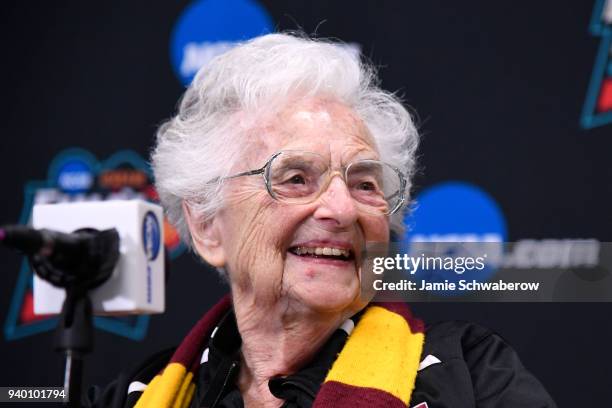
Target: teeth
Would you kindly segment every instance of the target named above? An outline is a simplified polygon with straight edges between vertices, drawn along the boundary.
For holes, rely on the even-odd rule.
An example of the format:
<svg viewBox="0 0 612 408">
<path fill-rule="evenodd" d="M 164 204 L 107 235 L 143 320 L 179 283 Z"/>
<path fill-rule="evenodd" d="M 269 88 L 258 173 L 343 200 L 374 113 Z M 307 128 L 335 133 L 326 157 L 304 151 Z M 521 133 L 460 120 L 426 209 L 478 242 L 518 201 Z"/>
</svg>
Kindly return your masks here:
<svg viewBox="0 0 612 408">
<path fill-rule="evenodd" d="M 301 255 L 307 254 L 311 255 L 340 256 L 347 258 L 350 256 L 350 251 L 346 249 L 335 248 L 327 247 L 315 247 L 317 248 L 309 247 L 297 247 L 294 251 L 296 254 Z"/>
</svg>

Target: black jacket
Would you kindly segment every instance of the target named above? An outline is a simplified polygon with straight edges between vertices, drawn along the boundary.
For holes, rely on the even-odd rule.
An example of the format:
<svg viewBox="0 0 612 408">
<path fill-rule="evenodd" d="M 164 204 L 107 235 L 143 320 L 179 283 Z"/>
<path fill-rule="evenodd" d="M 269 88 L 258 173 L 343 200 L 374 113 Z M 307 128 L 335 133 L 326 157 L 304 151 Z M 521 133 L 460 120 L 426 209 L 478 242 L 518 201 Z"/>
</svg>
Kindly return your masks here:
<svg viewBox="0 0 612 408">
<path fill-rule="evenodd" d="M 424 349 L 409 407 L 430 408 L 495 407 L 499 408 L 522 407 L 547 408 L 557 406 L 539 381 L 523 366 L 516 353 L 501 337 L 486 329 L 468 322 L 442 322 L 426 328 Z M 239 369 L 238 353 L 241 342 L 233 315 L 229 314 L 220 324 L 218 332 L 209 344 L 209 358 L 206 364 L 201 365 L 196 378 L 196 391 L 190 407 L 215 407 L 220 408 L 243 407 L 242 397 L 234 384 L 234 379 Z M 272 379 L 269 384 L 271 392 L 277 397 L 286 401 L 284 407 L 310 407 L 318 390 L 334 360 L 346 341 L 346 335 L 338 329 L 313 360 L 299 372 L 288 377 Z M 127 392 L 131 382 L 138 381 L 145 384 L 166 365 L 174 349 L 170 349 L 156 354 L 130 374 L 122 375 L 103 390 L 94 387 L 90 389 L 86 406 L 120 408 L 133 406 L 139 398 L 141 391 Z"/>
</svg>

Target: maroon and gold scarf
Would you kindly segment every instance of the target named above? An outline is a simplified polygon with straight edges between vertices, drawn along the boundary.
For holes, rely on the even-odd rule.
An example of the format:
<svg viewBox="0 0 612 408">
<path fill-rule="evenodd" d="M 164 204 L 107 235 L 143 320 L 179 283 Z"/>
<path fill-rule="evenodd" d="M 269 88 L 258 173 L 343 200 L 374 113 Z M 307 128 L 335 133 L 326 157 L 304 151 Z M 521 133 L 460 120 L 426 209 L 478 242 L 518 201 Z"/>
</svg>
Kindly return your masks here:
<svg viewBox="0 0 612 408">
<path fill-rule="evenodd" d="M 314 401 L 313 408 L 350 407 L 392 407 L 407 407 L 414 385 L 424 340 L 424 326 L 420 320 L 413 318 L 407 305 L 400 303 L 372 303 L 366 309 L 328 373 Z M 195 392 L 194 375 L 200 364 L 200 358 L 214 329 L 231 306 L 231 298 L 226 296 L 200 319 L 180 345 L 164 369 L 152 379 L 136 404 L 136 408 L 187 408 Z"/>
</svg>

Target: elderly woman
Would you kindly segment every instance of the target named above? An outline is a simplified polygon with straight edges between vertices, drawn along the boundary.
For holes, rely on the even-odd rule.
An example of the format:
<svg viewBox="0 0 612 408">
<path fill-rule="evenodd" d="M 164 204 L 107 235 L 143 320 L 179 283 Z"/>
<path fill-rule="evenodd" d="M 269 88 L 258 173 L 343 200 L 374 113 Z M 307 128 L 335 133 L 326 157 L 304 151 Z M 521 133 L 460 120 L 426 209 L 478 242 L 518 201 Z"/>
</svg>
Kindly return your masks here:
<svg viewBox="0 0 612 408">
<path fill-rule="evenodd" d="M 154 356 L 136 374 L 114 387 L 117 406 L 157 407 L 467 407 L 544 407 L 555 406 L 543 388 L 522 366 L 513 350 L 499 337 L 482 328 L 467 323 L 443 323 L 425 329 L 403 304 L 369 304 L 360 292 L 360 266 L 364 244 L 389 241 L 391 231 L 401 232 L 402 214 L 410 189 L 418 137 L 412 118 L 395 96 L 378 88 L 374 70 L 341 45 L 283 34 L 271 34 L 249 41 L 220 56 L 200 71 L 185 93 L 177 115 L 160 127 L 152 158 L 157 187 L 168 216 L 197 254 L 226 277 L 232 293 L 205 315 L 176 350 Z"/>
</svg>

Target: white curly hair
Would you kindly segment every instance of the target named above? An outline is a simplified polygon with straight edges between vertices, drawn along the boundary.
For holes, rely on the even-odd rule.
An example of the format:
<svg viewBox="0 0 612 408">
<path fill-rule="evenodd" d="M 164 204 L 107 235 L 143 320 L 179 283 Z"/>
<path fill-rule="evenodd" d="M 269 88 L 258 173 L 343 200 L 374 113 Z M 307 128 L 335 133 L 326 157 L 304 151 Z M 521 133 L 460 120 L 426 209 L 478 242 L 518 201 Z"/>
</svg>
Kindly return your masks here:
<svg viewBox="0 0 612 408">
<path fill-rule="evenodd" d="M 308 38 L 304 35 L 292 33 L 276 33 L 255 38 L 239 45 L 214 59 L 200 70 L 182 97 L 177 114 L 159 127 L 151 159 L 158 193 L 169 220 L 177 229 L 184 242 L 190 246 L 191 240 L 182 206 L 184 201 L 188 202 L 191 210 L 202 222 L 211 219 L 223 204 L 220 184 L 209 182 L 227 176 L 241 155 L 244 143 L 239 140 L 247 136 L 248 130 L 235 119 L 237 113 L 257 114 L 299 97 L 308 98 L 321 95 L 334 98 L 353 110 L 364 122 L 375 142 L 382 160 L 395 166 L 405 174 L 409 193 L 414 172 L 418 133 L 411 116 L 397 96 L 380 88 L 375 68 L 339 42 Z M 398 211 L 390 220 L 391 231 L 403 233 L 402 211 Z"/>
</svg>

